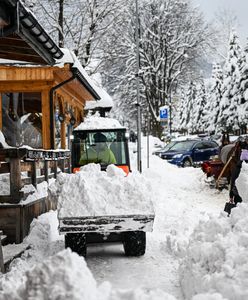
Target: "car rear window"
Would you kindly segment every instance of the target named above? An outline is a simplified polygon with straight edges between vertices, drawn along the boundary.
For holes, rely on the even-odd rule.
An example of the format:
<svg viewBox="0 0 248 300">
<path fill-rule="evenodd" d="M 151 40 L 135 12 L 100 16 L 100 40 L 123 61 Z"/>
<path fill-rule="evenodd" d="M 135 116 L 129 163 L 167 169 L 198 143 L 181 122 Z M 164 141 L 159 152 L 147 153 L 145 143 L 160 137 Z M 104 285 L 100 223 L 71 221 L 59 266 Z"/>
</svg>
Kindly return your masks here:
<svg viewBox="0 0 248 300">
<path fill-rule="evenodd" d="M 170 148 L 170 150 L 181 151 L 186 151 L 190 150 L 195 143 L 195 141 L 181 141 L 183 142 L 179 142 L 174 145 Z"/>
</svg>

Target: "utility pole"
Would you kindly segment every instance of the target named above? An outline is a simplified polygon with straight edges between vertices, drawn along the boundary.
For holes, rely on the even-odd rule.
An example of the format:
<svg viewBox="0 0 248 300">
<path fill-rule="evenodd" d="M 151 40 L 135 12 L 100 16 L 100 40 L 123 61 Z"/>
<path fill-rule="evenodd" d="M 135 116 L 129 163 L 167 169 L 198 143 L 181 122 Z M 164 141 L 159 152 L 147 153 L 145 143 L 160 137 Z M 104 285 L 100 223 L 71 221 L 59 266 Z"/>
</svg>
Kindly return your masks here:
<svg viewBox="0 0 248 300">
<path fill-rule="evenodd" d="M 149 108 L 149 104 L 147 107 L 147 168 L 149 168 L 149 156 L 150 154 L 149 151 L 150 153 L 149 148 L 149 143 L 150 127 L 150 123 Z"/>
<path fill-rule="evenodd" d="M 59 16 L 58 18 L 59 28 L 60 26 L 58 35 L 59 41 L 59 47 L 64 47 L 64 40 L 63 23 L 64 21 L 63 20 L 64 4 L 64 0 L 59 0 Z"/>
<path fill-rule="evenodd" d="M 139 77 L 140 61 L 139 56 L 140 58 L 139 51 L 139 24 L 138 5 L 138 0 L 136 0 L 136 61 L 136 78 L 137 96 L 137 100 L 136 104 L 137 110 L 137 168 L 140 173 L 142 172 L 142 168 L 141 151 L 141 113 L 140 100 L 139 81 Z"/>
<path fill-rule="evenodd" d="M 172 101 L 171 96 L 171 92 L 170 90 L 170 94 L 169 98 L 170 96 L 169 103 L 169 134 L 171 138 L 172 132 Z"/>
</svg>

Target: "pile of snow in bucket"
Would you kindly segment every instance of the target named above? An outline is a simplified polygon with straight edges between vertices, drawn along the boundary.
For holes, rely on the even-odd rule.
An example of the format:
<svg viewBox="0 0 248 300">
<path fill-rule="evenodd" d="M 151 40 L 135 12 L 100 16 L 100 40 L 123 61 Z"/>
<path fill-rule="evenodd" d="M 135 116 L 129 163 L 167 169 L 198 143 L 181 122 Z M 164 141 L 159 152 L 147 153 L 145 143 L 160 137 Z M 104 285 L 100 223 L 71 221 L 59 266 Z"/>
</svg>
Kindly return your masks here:
<svg viewBox="0 0 248 300">
<path fill-rule="evenodd" d="M 97 114 L 96 114 L 94 115 L 93 115 L 86 117 L 82 123 L 77 127 L 73 130 L 85 130 L 100 129 L 98 128 L 105 129 L 109 129 L 124 128 L 119 122 L 118 120 L 110 118 L 101 117 Z"/>
<path fill-rule="evenodd" d="M 211 218 L 207 221 L 200 222 L 194 231 L 190 239 L 188 248 L 186 251 L 186 256 L 181 266 L 180 275 L 181 273 L 181 283 L 186 299 L 191 299 L 192 295 L 203 294 L 194 297 L 194 300 L 207 299 L 220 300 L 224 299 L 235 300 L 241 300 L 248 299 L 248 261 L 247 257 L 248 251 L 248 203 L 242 203 L 232 210 L 229 218 L 224 212 L 217 218 Z"/>
<path fill-rule="evenodd" d="M 101 171 L 99 164 L 90 164 L 81 168 L 80 172 L 73 174 L 64 174 L 59 176 L 54 187 L 53 185 L 50 189 L 53 195 L 56 194 L 58 198 L 58 212 L 59 218 L 69 217 L 92 216 L 120 215 L 149 214 L 153 214 L 153 206 L 151 201 L 152 197 L 152 189 L 148 181 L 140 174 L 135 173 L 135 174 L 130 173 L 127 177 L 123 170 L 113 165 L 108 166 L 106 172 Z"/>
</svg>

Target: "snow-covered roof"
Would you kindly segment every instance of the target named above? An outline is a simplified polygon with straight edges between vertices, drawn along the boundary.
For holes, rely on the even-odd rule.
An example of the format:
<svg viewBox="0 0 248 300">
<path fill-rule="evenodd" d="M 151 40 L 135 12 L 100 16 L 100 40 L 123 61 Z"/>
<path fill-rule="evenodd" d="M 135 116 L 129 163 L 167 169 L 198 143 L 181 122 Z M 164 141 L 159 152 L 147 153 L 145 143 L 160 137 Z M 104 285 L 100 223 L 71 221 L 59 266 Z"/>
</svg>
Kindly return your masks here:
<svg viewBox="0 0 248 300">
<path fill-rule="evenodd" d="M 99 101 L 86 101 L 85 110 L 91 110 L 97 108 L 106 108 L 113 107 L 113 100 L 111 96 L 103 89 L 101 89 L 101 94 L 100 92 L 98 93 L 101 98 Z"/>
<path fill-rule="evenodd" d="M 92 110 L 98 108 L 112 108 L 113 106 L 113 100 L 111 96 L 102 88 L 101 79 L 101 74 L 99 73 L 95 73 L 90 76 L 93 81 L 97 87 L 98 87 L 102 90 L 98 92 L 99 96 L 101 93 L 101 99 L 98 101 L 87 101 L 85 106 L 85 110 Z"/>
<path fill-rule="evenodd" d="M 101 87 L 99 83 L 96 79 L 92 79 L 87 73 L 74 53 L 70 50 L 65 48 L 61 48 L 62 51 L 64 55 L 62 59 L 56 60 L 56 64 L 54 66 L 60 67 L 64 67 L 65 64 L 72 64 L 72 68 L 75 68 L 80 72 L 87 82 L 92 88 L 96 93 L 99 96 L 100 100 L 96 101 L 86 101 L 86 109 L 88 110 L 93 109 L 97 107 L 112 107 L 113 105 L 113 100 L 111 96 Z M 15 60 L 3 59 L 0 58 L 0 64 L 9 65 L 20 67 L 36 67 L 39 65 L 34 65 L 27 62 Z"/>
<path fill-rule="evenodd" d="M 65 48 L 61 48 L 61 49 L 64 54 L 64 55 L 61 60 L 57 60 L 56 66 L 64 66 L 64 64 L 68 63 L 72 64 L 72 68 L 77 68 L 79 71 L 92 87 L 100 97 L 100 101 L 92 101 L 92 104 L 88 104 L 88 101 L 86 102 L 88 106 L 87 105 L 87 109 L 92 109 L 96 107 L 112 107 L 113 105 L 113 101 L 111 96 L 94 80 L 89 76 L 74 53 L 74 52 L 70 50 Z"/>
<path fill-rule="evenodd" d="M 1 36 L 1 46 L 3 46 L 5 50 L 0 56 L 10 59 L 14 59 L 18 58 L 23 61 L 27 61 L 35 63 L 53 65 L 56 59 L 62 58 L 63 53 L 51 37 L 45 30 L 31 11 L 25 7 L 25 5 L 22 1 L 16 0 L 2 0 L 0 9 L 2 14 L 7 21 L 8 26 L 6 29 L 2 27 L 3 33 Z M 14 35 L 15 37 L 14 41 L 8 38 Z M 23 40 L 25 44 L 23 47 Z"/>
<path fill-rule="evenodd" d="M 126 128 L 120 124 L 118 120 L 110 118 L 99 117 L 98 115 L 93 115 L 85 118 L 83 122 L 77 127 L 73 130 L 85 130 L 104 129 L 121 129 Z"/>
</svg>

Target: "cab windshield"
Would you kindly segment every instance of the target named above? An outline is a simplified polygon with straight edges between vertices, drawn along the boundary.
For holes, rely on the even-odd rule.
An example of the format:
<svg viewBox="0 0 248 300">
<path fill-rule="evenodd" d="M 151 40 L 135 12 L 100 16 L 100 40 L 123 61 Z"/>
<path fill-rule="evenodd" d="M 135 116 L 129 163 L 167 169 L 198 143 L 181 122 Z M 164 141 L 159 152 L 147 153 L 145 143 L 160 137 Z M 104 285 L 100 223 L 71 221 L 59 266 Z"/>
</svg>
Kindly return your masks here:
<svg viewBox="0 0 248 300">
<path fill-rule="evenodd" d="M 97 131 L 92 132 L 76 131 L 74 133 L 74 139 L 72 144 L 73 164 L 78 167 L 85 165 L 89 163 L 100 163 L 103 167 L 110 164 L 123 165 L 128 165 L 128 159 L 127 150 L 125 142 L 125 131 Z"/>
</svg>

